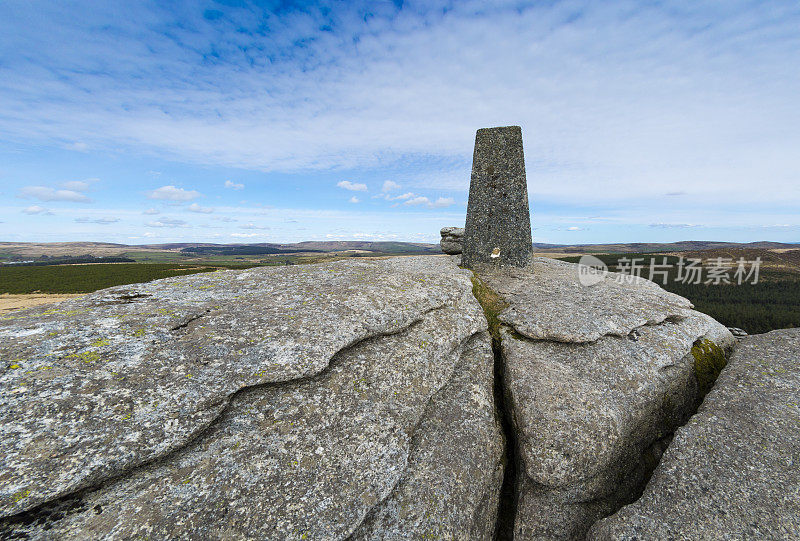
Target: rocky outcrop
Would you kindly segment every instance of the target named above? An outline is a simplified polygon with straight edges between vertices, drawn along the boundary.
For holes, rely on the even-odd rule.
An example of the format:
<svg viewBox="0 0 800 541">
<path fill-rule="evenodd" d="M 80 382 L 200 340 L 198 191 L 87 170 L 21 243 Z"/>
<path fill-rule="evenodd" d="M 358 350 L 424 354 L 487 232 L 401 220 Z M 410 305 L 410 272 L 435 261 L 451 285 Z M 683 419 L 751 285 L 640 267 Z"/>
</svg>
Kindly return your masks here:
<svg viewBox="0 0 800 541">
<path fill-rule="evenodd" d="M 734 327 L 728 327 L 728 330 L 731 332 L 734 337 L 738 338 L 742 338 L 748 336 L 748 333 L 742 329 Z"/>
<path fill-rule="evenodd" d="M 798 331 L 742 339 L 739 352 L 700 411 L 676 436 L 642 499 L 633 506 L 677 428 L 687 422 L 725 364 L 735 340 L 726 328 L 651 282 L 609 274 L 589 287 L 580 284 L 578 266 L 537 257 L 525 268 L 460 270 L 452 257 L 414 257 L 200 274 L 105 290 L 53 306 L 20 311 L 0 318 L 0 538 L 63 539 L 193 538 L 256 539 L 582 539 L 596 521 L 620 511 L 591 530 L 594 538 L 676 538 L 693 515 L 709 514 L 708 524 L 743 537 L 798 531 L 793 519 L 765 518 L 769 504 L 786 514 L 794 513 L 797 478 L 786 470 L 796 463 L 799 437 L 796 420 Z M 697 539 L 713 534 L 697 526 Z"/>
<path fill-rule="evenodd" d="M 800 363 L 800 329 L 788 329 L 742 338 L 734 354 L 696 415 L 677 432 L 640 500 L 593 526 L 589 538 L 597 540 L 672 539 L 796 539 L 800 530 Z"/>
<path fill-rule="evenodd" d="M 190 276 L 107 290 L 49 308 L 21 311 L 0 321 L 3 401 L 0 422 L 3 465 L 0 483 L 4 535 L 27 535 L 33 538 L 175 538 L 179 537 L 317 539 L 366 538 L 396 532 L 418 538 L 427 534 L 488 539 L 492 536 L 502 467 L 503 442 L 492 399 L 492 359 L 484 318 L 471 292 L 470 275 L 443 258 L 400 258 L 384 261 L 347 261 L 327 265 L 256 269 Z M 437 447 L 436 433 L 448 433 L 449 447 Z"/>
<path fill-rule="evenodd" d="M 613 274 L 591 287 L 580 285 L 576 266 L 537 257 L 529 267 L 479 272 L 482 283 L 501 298 L 497 332 L 505 369 L 504 380 L 506 399 L 517 441 L 517 494 L 514 539 L 581 539 L 596 520 L 609 514 L 637 497 L 673 431 L 694 412 L 709 374 L 706 359 L 697 359 L 691 350 L 698 344 L 706 344 L 724 359 L 735 341 L 726 329 L 711 318 L 694 311 L 686 299 L 670 294 L 647 280 L 623 280 Z"/>
<path fill-rule="evenodd" d="M 462 253 L 464 233 L 464 228 L 454 227 L 445 227 L 440 230 L 441 236 L 440 245 L 441 249 L 445 254 L 452 255 L 457 255 Z"/>
</svg>

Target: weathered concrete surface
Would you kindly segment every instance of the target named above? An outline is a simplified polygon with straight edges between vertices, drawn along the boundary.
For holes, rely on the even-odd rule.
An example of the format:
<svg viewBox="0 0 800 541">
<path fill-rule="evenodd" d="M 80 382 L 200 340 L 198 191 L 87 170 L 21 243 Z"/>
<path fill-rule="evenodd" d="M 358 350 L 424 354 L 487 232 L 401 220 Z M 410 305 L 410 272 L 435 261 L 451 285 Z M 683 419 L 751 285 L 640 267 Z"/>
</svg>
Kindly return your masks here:
<svg viewBox="0 0 800 541">
<path fill-rule="evenodd" d="M 440 232 L 441 236 L 440 245 L 441 250 L 446 254 L 451 255 L 457 255 L 462 253 L 463 249 L 464 228 L 454 227 L 443 227 Z"/>
<path fill-rule="evenodd" d="M 692 305 L 687 299 L 668 292 L 649 280 L 610 273 L 604 280 L 590 287 L 583 286 L 578 279 L 577 265 L 547 258 L 534 257 L 526 268 L 507 268 L 496 271 L 480 271 L 481 278 L 488 286 L 510 302 L 510 306 L 500 316 L 501 322 L 513 328 L 516 332 L 535 340 L 548 340 L 571 343 L 595 341 L 606 335 L 626 336 L 634 329 L 647 325 L 659 324 L 670 318 L 682 318 L 692 313 Z"/>
<path fill-rule="evenodd" d="M 463 247 L 463 265 L 470 268 L 483 264 L 495 266 L 525 266 L 533 250 L 521 127 L 517 126 L 478 129 L 476 136 Z"/>
<path fill-rule="evenodd" d="M 800 329 L 787 329 L 742 338 L 734 354 L 696 415 L 677 432 L 641 498 L 593 527 L 588 538 L 597 540 L 672 539 L 800 539 Z"/>
<path fill-rule="evenodd" d="M 645 280 L 619 285 L 610 274 L 606 282 L 587 288 L 578 284 L 577 266 L 536 258 L 531 268 L 481 274 L 481 279 L 505 300 L 507 307 L 499 314 L 502 354 L 505 365 L 506 400 L 519 443 L 520 474 L 515 539 L 580 539 L 597 519 L 610 514 L 638 494 L 672 432 L 692 414 L 698 402 L 698 384 L 693 346 L 699 339 L 709 339 L 723 351 L 730 351 L 735 341 L 727 329 L 709 317 L 691 310 L 686 300 L 667 293 Z"/>
<path fill-rule="evenodd" d="M 206 527 L 222 536 L 223 521 L 243 537 L 262 528 L 250 519 L 257 508 L 262 524 L 291 538 L 298 532 L 327 532 L 329 539 L 353 530 L 375 504 L 388 496 L 405 469 L 411 437 L 430 397 L 446 385 L 459 362 L 461 347 L 487 324 L 470 291 L 469 273 L 456 268 L 448 258 L 423 257 L 373 261 L 348 261 L 324 265 L 256 269 L 182 277 L 104 291 L 48 308 L 20 312 L 0 320 L 0 357 L 3 361 L 0 419 L 0 500 L 3 517 L 19 513 L 113 478 L 121 479 L 85 498 L 96 498 L 104 512 L 73 513 L 48 530 L 123 537 L 129 532 L 181 532 Z M 157 501 L 144 511 L 143 501 Z"/>
</svg>

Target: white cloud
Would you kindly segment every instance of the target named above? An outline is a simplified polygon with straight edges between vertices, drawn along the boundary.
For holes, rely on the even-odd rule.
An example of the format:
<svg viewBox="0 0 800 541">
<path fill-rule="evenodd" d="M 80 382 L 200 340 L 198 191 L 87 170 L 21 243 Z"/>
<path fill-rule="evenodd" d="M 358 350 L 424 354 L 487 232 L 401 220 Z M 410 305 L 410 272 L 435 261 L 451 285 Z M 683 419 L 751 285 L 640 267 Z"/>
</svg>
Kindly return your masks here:
<svg viewBox="0 0 800 541">
<path fill-rule="evenodd" d="M 355 196 L 354 196 L 349 199 L 349 202 L 355 204 L 355 203 L 359 203 L 361 201 Z"/>
<path fill-rule="evenodd" d="M 18 197 L 27 198 L 34 198 L 43 201 L 60 201 L 83 202 L 90 202 L 91 200 L 85 195 L 73 190 L 57 190 L 51 187 L 39 186 L 28 186 L 21 189 Z"/>
<path fill-rule="evenodd" d="M 238 220 L 234 218 L 226 216 L 219 216 L 221 217 L 216 217 L 213 219 L 223 222 L 229 223 L 233 222 L 237 222 Z"/>
<path fill-rule="evenodd" d="M 770 213 L 796 209 L 799 202 L 800 140 L 799 71 L 785 68 L 797 54 L 798 3 L 771 3 L 768 10 L 757 2 L 491 2 L 454 2 L 446 9 L 435 1 L 405 3 L 399 12 L 388 2 L 375 4 L 368 17 L 344 4 L 336 10 L 334 30 L 321 32 L 318 9 L 276 17 L 267 10 L 219 7 L 227 16 L 213 23 L 202 20 L 202 11 L 78 1 L 66 17 L 55 4 L 22 3 L 0 20 L 0 33 L 11 43 L 31 44 L 25 55 L 7 55 L 3 67 L 13 74 L 0 89 L 0 130 L 9 139 L 62 146 L 75 140 L 85 148 L 133 150 L 132 154 L 176 157 L 195 163 L 278 171 L 334 170 L 342 178 L 362 178 L 377 188 L 381 178 L 392 178 L 408 190 L 450 189 L 450 183 L 467 187 L 475 128 L 513 123 L 523 125 L 532 201 L 561 202 L 587 209 L 587 203 L 613 201 L 598 211 L 637 207 L 650 215 L 640 222 L 692 222 L 692 201 L 741 202 L 720 215 L 728 221 L 751 213 L 750 203 L 772 203 L 761 223 L 773 223 Z M 674 205 L 685 205 L 687 216 L 672 216 L 663 204 L 666 193 L 691 193 L 691 197 L 673 197 Z M 251 31 L 264 20 L 281 21 L 267 33 Z M 214 48 L 220 61 L 203 63 L 203 52 Z M 260 51 L 250 63 L 242 50 Z M 359 176 L 369 167 L 378 168 L 373 176 Z M 159 55 L 142 54 L 145 43 Z M 97 66 L 112 66 L 101 78 Z M 299 175 L 288 181 L 305 188 Z"/>
<path fill-rule="evenodd" d="M 429 205 L 431 204 L 430 200 L 426 197 L 422 196 L 417 196 L 407 200 L 404 204 L 412 206 L 421 205 Z"/>
<path fill-rule="evenodd" d="M 187 207 L 187 210 L 191 212 L 198 213 L 209 214 L 214 212 L 214 208 L 202 207 L 196 203 L 193 203 Z"/>
<path fill-rule="evenodd" d="M 225 180 L 224 187 L 236 190 L 240 190 L 244 188 L 244 184 L 239 183 L 235 183 L 229 180 Z"/>
<path fill-rule="evenodd" d="M 655 228 L 669 229 L 674 228 L 678 229 L 698 227 L 699 226 L 695 224 L 685 223 L 653 223 L 648 225 L 650 226 L 648 227 Z"/>
<path fill-rule="evenodd" d="M 147 215 L 156 215 L 160 214 L 160 211 L 154 208 L 150 208 L 142 212 L 142 214 Z"/>
<path fill-rule="evenodd" d="M 92 223 L 104 225 L 119 222 L 121 219 L 114 217 L 110 217 L 94 218 L 94 219 L 87 217 L 81 217 L 74 220 L 77 223 Z"/>
<path fill-rule="evenodd" d="M 382 190 L 383 193 L 387 193 L 401 188 L 400 184 L 390 180 L 387 180 L 383 183 Z"/>
<path fill-rule="evenodd" d="M 244 224 L 239 226 L 240 229 L 248 229 L 252 230 L 256 229 L 261 230 L 266 230 L 271 229 L 267 226 L 263 226 L 257 225 L 253 223 L 247 223 L 249 224 Z"/>
<path fill-rule="evenodd" d="M 86 143 L 82 142 L 73 142 L 73 143 L 66 145 L 66 148 L 70 150 L 74 150 L 80 152 L 85 152 L 88 150 L 88 146 Z"/>
<path fill-rule="evenodd" d="M 337 183 L 338 187 L 348 190 L 353 191 L 367 191 L 367 187 L 366 184 L 360 183 L 353 183 L 349 181 L 341 181 Z"/>
<path fill-rule="evenodd" d="M 258 233 L 231 233 L 230 235 L 231 237 L 244 238 L 250 238 L 260 236 L 262 235 Z"/>
<path fill-rule="evenodd" d="M 188 226 L 187 222 L 177 219 L 163 218 L 156 221 L 146 223 L 145 225 L 148 227 L 156 227 L 160 228 L 173 227 L 179 227 Z"/>
<path fill-rule="evenodd" d="M 433 207 L 438 208 L 442 208 L 450 206 L 454 204 L 455 202 L 453 198 L 449 198 L 439 197 L 432 205 Z"/>
<path fill-rule="evenodd" d="M 449 198 L 439 197 L 432 203 L 429 198 L 424 196 L 419 196 L 412 193 L 407 193 L 393 199 L 401 199 L 405 200 L 404 205 L 415 206 L 425 205 L 431 208 L 443 208 L 448 207 L 454 204 L 453 198 Z"/>
<path fill-rule="evenodd" d="M 31 215 L 44 214 L 51 215 L 52 213 L 47 209 L 43 207 L 37 205 L 33 205 L 26 208 L 22 210 L 23 213 Z"/>
<path fill-rule="evenodd" d="M 582 229 L 582 228 L 575 226 L 571 226 L 566 229 L 568 231 L 581 231 Z"/>
<path fill-rule="evenodd" d="M 202 195 L 194 190 L 187 190 L 170 185 L 166 185 L 147 193 L 147 198 L 157 200 L 182 201 L 190 201 L 196 199 Z"/>
<path fill-rule="evenodd" d="M 69 181 L 67 182 L 61 183 L 61 187 L 65 188 L 66 190 L 70 190 L 80 192 L 86 191 L 90 188 L 90 183 L 86 181 Z"/>
</svg>

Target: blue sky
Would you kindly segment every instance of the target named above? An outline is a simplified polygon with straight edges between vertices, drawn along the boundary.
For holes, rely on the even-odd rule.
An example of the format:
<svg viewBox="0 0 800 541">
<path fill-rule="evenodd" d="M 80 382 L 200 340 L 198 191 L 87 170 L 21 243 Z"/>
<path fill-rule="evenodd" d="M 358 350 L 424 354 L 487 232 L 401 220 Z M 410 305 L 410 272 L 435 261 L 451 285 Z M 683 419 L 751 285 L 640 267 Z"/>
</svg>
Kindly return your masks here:
<svg viewBox="0 0 800 541">
<path fill-rule="evenodd" d="M 0 3 L 0 241 L 106 241 L 130 244 L 164 242 L 274 242 L 327 239 L 437 241 L 439 227 L 464 223 L 474 134 L 479 127 L 522 125 L 535 241 L 558 243 L 707 240 L 800 242 L 800 4 L 795 1 L 580 2 L 576 1 L 418 2 L 48 2 L 14 0 Z"/>
</svg>

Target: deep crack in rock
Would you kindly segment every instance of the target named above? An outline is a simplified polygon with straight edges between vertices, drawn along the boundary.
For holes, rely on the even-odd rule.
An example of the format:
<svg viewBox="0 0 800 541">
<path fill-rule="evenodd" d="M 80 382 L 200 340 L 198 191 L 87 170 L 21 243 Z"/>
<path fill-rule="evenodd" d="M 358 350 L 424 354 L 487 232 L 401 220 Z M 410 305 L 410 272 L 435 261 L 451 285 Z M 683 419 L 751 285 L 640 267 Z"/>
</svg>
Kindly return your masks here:
<svg viewBox="0 0 800 541">
<path fill-rule="evenodd" d="M 504 382 L 504 362 L 499 338 L 492 337 L 492 349 L 494 357 L 494 378 L 493 389 L 495 405 L 504 437 L 505 445 L 505 467 L 498 508 L 495 535 L 495 541 L 512 541 L 514 536 L 514 525 L 517 513 L 518 495 L 519 452 L 517 439 L 512 420 L 512 414 L 506 399 L 506 390 Z"/>
</svg>

